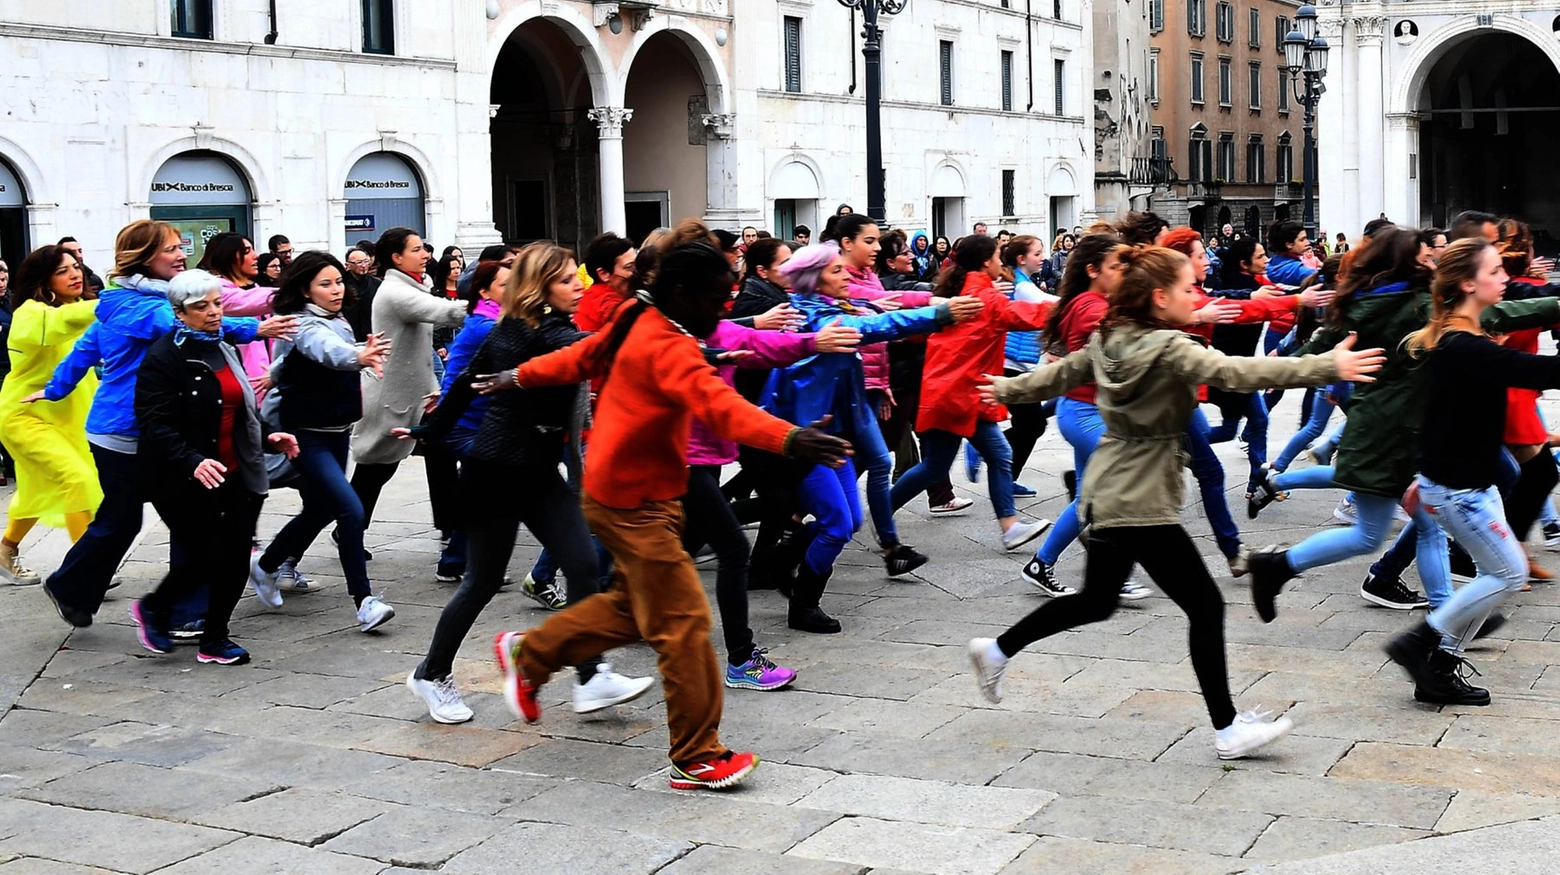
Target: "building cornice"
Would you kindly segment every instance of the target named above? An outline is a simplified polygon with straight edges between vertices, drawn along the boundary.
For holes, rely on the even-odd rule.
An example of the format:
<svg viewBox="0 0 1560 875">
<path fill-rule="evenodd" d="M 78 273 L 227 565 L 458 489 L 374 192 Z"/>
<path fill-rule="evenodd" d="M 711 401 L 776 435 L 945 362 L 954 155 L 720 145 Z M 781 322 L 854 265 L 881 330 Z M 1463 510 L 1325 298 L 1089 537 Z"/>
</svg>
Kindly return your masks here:
<svg viewBox="0 0 1560 875">
<path fill-rule="evenodd" d="M 961 105 L 950 106 L 917 102 L 883 99 L 880 104 L 886 108 L 914 110 L 945 115 L 977 115 L 1024 120 L 1059 122 L 1074 125 L 1083 125 L 1085 121 L 1082 116 L 1061 116 L 1034 112 L 1006 111 L 993 108 L 973 107 Z M 860 97 L 812 93 L 798 93 L 758 88 L 757 94 L 761 99 L 768 98 L 794 102 L 817 102 L 847 105 L 864 106 L 864 99 Z"/>
<path fill-rule="evenodd" d="M 209 40 L 95 30 L 93 29 L 0 23 L 0 37 L 84 43 L 184 52 L 196 52 L 369 65 L 383 67 L 415 67 L 424 69 L 455 70 L 458 65 L 453 60 L 356 53 L 350 51 L 262 44 L 220 42 Z"/>
</svg>

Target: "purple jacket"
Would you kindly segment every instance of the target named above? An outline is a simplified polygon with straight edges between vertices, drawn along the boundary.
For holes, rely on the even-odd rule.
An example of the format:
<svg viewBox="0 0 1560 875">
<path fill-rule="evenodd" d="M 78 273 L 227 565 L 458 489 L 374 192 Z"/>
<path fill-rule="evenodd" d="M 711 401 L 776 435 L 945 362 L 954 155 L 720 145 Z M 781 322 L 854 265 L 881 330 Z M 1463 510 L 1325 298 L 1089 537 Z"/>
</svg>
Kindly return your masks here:
<svg viewBox="0 0 1560 875">
<path fill-rule="evenodd" d="M 876 273 L 869 268 L 860 271 L 847 267 L 849 297 L 853 299 L 872 301 L 897 294 L 899 303 L 906 309 L 928 306 L 933 296 L 928 292 L 911 291 L 891 292 L 885 289 Z M 886 342 L 860 346 L 860 351 L 865 379 L 865 388 L 869 390 L 880 390 L 889 388 L 889 356 Z"/>
<path fill-rule="evenodd" d="M 718 375 L 729 385 L 734 385 L 734 374 L 737 367 L 766 368 L 785 367 L 816 353 L 816 334 L 758 330 L 742 326 L 723 319 L 713 333 L 703 339 L 703 345 L 709 348 L 731 350 L 748 350 L 754 354 L 739 359 L 736 363 L 717 367 Z M 692 422 L 688 452 L 688 465 L 725 465 L 738 458 L 738 442 L 721 439 L 696 418 Z"/>
</svg>

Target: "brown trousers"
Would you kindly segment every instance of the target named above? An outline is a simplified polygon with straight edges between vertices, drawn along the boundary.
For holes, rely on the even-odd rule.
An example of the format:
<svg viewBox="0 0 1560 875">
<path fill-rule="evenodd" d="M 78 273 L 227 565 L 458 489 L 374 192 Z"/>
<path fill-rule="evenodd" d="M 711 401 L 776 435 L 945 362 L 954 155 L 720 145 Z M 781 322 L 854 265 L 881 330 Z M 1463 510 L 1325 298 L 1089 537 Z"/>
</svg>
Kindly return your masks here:
<svg viewBox="0 0 1560 875">
<path fill-rule="evenodd" d="M 726 751 L 717 734 L 723 706 L 722 669 L 711 641 L 712 615 L 697 572 L 682 546 L 683 510 L 680 502 L 651 502 L 630 511 L 602 506 L 586 494 L 582 505 L 588 525 L 615 561 L 611 588 L 571 606 L 526 634 L 521 651 L 521 668 L 533 685 L 542 686 L 553 673 L 614 648 L 644 640 L 656 651 L 667 705 L 671 761 L 680 765 L 715 758 Z"/>
</svg>

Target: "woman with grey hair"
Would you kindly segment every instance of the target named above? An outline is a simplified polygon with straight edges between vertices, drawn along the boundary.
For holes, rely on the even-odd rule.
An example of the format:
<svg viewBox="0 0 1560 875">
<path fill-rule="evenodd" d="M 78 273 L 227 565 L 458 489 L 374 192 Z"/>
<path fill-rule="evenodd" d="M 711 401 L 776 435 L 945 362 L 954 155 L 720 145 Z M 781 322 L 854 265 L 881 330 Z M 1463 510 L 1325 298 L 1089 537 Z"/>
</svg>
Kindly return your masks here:
<svg viewBox="0 0 1560 875">
<path fill-rule="evenodd" d="M 198 662 L 231 665 L 248 663 L 249 653 L 228 638 L 228 623 L 247 579 L 251 540 L 269 483 L 263 455 L 267 444 L 292 457 L 298 450 L 294 436 L 278 432 L 262 436 L 262 426 L 253 392 L 237 353 L 222 339 L 222 280 L 203 270 L 188 270 L 169 281 L 167 295 L 177 320 L 174 330 L 151 344 L 142 362 L 135 390 L 134 410 L 140 433 L 138 453 L 153 504 L 174 538 L 187 546 L 190 561 L 173 566 L 155 590 L 131 605 L 141 644 L 154 653 L 171 652 L 169 613 L 177 600 L 209 583 L 209 604 L 197 655 Z"/>
</svg>

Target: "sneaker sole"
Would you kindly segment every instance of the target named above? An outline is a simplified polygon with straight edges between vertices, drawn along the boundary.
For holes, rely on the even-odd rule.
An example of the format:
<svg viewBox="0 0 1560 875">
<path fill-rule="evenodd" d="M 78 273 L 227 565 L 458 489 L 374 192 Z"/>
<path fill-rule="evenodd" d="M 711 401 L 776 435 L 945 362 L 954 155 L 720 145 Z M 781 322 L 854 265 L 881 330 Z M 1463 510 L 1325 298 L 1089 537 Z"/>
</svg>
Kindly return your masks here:
<svg viewBox="0 0 1560 875">
<path fill-rule="evenodd" d="M 891 566 L 885 568 L 887 576 L 892 577 L 899 577 L 913 572 L 929 563 L 930 557 L 923 556 L 915 560 L 910 560 L 902 562 L 896 562 Z"/>
<path fill-rule="evenodd" d="M 1030 533 L 1021 540 L 1011 544 L 1004 543 L 1004 552 L 1015 552 L 1038 537 L 1051 527 L 1051 521 L 1047 520 L 1042 520 L 1040 524 Z"/>
<path fill-rule="evenodd" d="M 745 678 L 741 681 L 734 681 L 728 677 L 724 680 L 724 684 L 727 688 L 738 689 L 748 689 L 758 691 L 772 691 L 785 688 L 794 682 L 795 676 L 774 684 L 764 684 L 752 681 Z"/>
<path fill-rule="evenodd" d="M 470 721 L 474 718 L 474 714 L 469 708 L 465 717 L 457 719 L 442 717 L 436 713 L 429 707 L 429 715 L 435 722 L 446 725 L 456 725 Z M 415 669 L 407 675 L 405 685 L 417 699 L 427 705 L 427 701 L 415 687 Z"/>
<path fill-rule="evenodd" d="M 1153 595 L 1152 590 L 1131 593 L 1122 592 L 1119 598 L 1123 601 L 1133 602 L 1146 599 Z"/>
<path fill-rule="evenodd" d="M 277 588 L 279 592 L 291 594 L 306 594 L 318 592 L 322 587 L 316 586 L 312 584 L 306 584 L 299 586 L 295 586 L 278 584 Z"/>
<path fill-rule="evenodd" d="M 13 586 L 21 587 L 41 585 L 43 579 L 39 576 L 23 577 L 15 575 L 8 571 L 0 568 L 0 583 Z"/>
<path fill-rule="evenodd" d="M 933 509 L 928 512 L 935 517 L 950 517 L 963 516 L 968 514 L 974 505 L 951 510 L 941 510 Z"/>
<path fill-rule="evenodd" d="M 752 763 L 741 770 L 717 781 L 705 781 L 694 779 L 677 777 L 675 773 L 668 780 L 670 788 L 678 790 L 718 789 L 726 789 L 740 783 L 756 770 L 760 761 L 755 757 Z"/>
<path fill-rule="evenodd" d="M 1487 695 L 1479 699 L 1455 699 L 1448 697 L 1440 697 L 1425 693 L 1416 685 L 1414 696 L 1416 701 L 1429 704 L 1446 705 L 1455 705 L 1482 707 L 1491 705 L 1491 698 Z"/>
<path fill-rule="evenodd" d="M 567 605 L 555 605 L 544 598 L 541 594 L 523 591 L 526 596 L 545 610 L 554 611 L 560 611 Z"/>
<path fill-rule="evenodd" d="M 221 657 L 204 654 L 197 654 L 197 662 L 205 664 L 214 664 L 226 666 L 248 664 L 251 660 L 250 654 L 246 654 L 240 657 Z"/>
<path fill-rule="evenodd" d="M 1375 595 L 1369 592 L 1362 587 L 1359 594 L 1365 601 L 1388 609 L 1408 611 L 1428 607 L 1428 602 L 1418 602 L 1410 604 L 1395 602 L 1380 596 Z"/>
<path fill-rule="evenodd" d="M 643 686 L 633 692 L 603 700 L 598 700 L 582 705 L 578 703 L 573 703 L 573 709 L 576 714 L 586 714 L 603 710 L 632 701 L 641 697 L 655 684 L 653 678 L 645 678 Z"/>
<path fill-rule="evenodd" d="M 504 676 L 504 697 L 506 705 L 515 717 L 530 725 L 539 721 L 540 716 L 539 712 L 534 718 L 526 715 L 520 704 L 520 670 L 518 664 L 512 659 L 512 648 L 509 643 L 510 636 L 524 637 L 521 633 L 503 632 L 495 636 L 494 643 L 495 657 Z"/>
<path fill-rule="evenodd" d="M 371 621 L 360 626 L 360 631 L 365 633 L 381 627 L 395 616 L 395 612 L 392 606 L 386 605 L 387 611 Z"/>
</svg>

